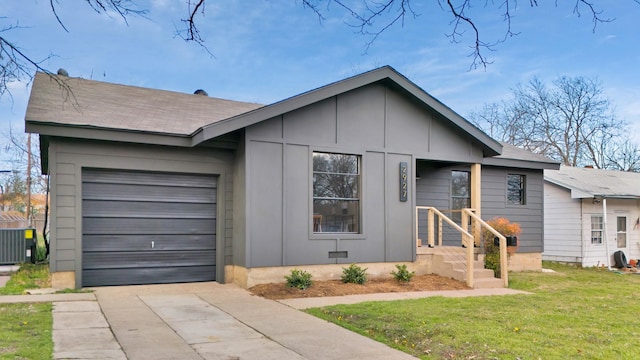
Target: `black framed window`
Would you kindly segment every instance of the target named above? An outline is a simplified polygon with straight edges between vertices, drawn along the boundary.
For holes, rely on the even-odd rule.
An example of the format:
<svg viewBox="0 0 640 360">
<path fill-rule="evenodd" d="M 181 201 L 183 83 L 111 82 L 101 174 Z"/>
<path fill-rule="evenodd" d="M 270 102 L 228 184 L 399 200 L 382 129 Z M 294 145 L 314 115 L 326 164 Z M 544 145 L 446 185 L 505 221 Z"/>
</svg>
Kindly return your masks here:
<svg viewBox="0 0 640 360">
<path fill-rule="evenodd" d="M 507 174 L 507 203 L 511 205 L 526 205 L 526 176 L 518 174 Z"/>
<path fill-rule="evenodd" d="M 361 190 L 360 192 L 361 157 L 357 155 L 317 152 L 313 152 L 313 233 L 360 233 L 360 213 Z"/>
<path fill-rule="evenodd" d="M 470 172 L 464 171 L 453 170 L 451 176 L 451 194 L 452 210 L 457 210 L 471 207 L 471 189 Z M 461 216 L 461 212 L 454 212 L 451 218 L 460 222 Z"/>
</svg>

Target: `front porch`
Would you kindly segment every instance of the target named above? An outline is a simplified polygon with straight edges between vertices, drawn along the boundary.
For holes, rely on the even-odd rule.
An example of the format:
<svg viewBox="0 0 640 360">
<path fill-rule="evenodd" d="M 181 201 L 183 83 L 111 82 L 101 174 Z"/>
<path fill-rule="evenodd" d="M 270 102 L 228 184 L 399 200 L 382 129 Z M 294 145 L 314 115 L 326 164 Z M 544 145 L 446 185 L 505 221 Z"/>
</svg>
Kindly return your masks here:
<svg viewBox="0 0 640 360">
<path fill-rule="evenodd" d="M 431 273 L 465 282 L 470 288 L 489 288 L 508 287 L 508 272 L 507 239 L 478 216 L 474 209 L 448 210 L 449 213 L 455 213 L 460 215 L 459 224 L 434 207 L 417 206 L 415 217 L 416 224 L 415 235 L 417 240 L 416 263 L 429 264 Z M 493 269 L 485 269 L 485 247 L 483 236 L 487 231 L 498 239 L 499 245 L 500 277 L 495 277 Z M 426 212 L 426 244 L 420 237 L 420 212 Z M 443 233 L 447 233 L 448 237 L 457 237 L 459 241 L 457 246 L 448 241 L 446 246 L 443 240 Z M 446 225 L 446 230 L 442 230 Z"/>
</svg>

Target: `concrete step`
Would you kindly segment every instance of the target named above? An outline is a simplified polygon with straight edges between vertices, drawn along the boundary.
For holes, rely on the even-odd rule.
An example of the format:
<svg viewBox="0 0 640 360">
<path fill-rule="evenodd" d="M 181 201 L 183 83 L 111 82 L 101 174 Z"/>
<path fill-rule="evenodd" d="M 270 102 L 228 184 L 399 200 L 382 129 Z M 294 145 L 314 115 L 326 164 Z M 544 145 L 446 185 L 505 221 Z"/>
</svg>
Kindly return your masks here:
<svg viewBox="0 0 640 360">
<path fill-rule="evenodd" d="M 466 270 L 466 261 L 464 260 L 448 261 L 444 260 L 452 265 L 454 269 L 457 269 Z M 484 263 L 479 261 L 474 261 L 473 266 L 474 266 L 474 270 L 485 270 L 484 265 Z"/>
<path fill-rule="evenodd" d="M 466 282 L 466 249 L 462 248 L 453 248 L 439 249 L 435 248 L 431 255 L 433 263 L 433 272 L 441 276 L 449 277 L 461 281 Z M 494 277 L 493 271 L 489 269 L 484 269 L 484 264 L 483 257 L 479 256 L 479 260 L 474 261 L 474 288 L 504 288 L 502 280 Z"/>
<path fill-rule="evenodd" d="M 475 269 L 474 274 L 474 279 L 493 279 L 495 278 L 494 273 L 494 271 L 489 269 Z"/>
<path fill-rule="evenodd" d="M 500 288 L 504 288 L 504 284 L 502 280 L 503 279 L 495 278 L 475 278 L 474 281 L 474 289 L 479 289 Z"/>
</svg>

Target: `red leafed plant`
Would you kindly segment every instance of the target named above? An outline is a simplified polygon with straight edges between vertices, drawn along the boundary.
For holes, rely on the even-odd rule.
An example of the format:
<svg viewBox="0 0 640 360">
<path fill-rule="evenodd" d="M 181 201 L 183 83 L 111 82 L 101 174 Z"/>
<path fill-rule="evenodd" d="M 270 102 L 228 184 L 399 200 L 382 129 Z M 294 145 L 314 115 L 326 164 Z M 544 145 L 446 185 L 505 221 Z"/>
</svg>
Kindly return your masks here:
<svg viewBox="0 0 640 360">
<path fill-rule="evenodd" d="M 485 250 L 485 268 L 494 270 L 495 276 L 500 277 L 500 256 L 499 247 L 494 244 L 495 235 L 489 231 L 485 229 L 483 235 Z M 521 232 L 521 228 L 519 224 L 510 222 L 508 219 L 501 217 L 496 217 L 486 222 L 491 226 L 491 227 L 504 236 L 519 236 Z M 514 252 L 517 248 L 517 246 L 510 249 L 509 253 Z"/>
</svg>

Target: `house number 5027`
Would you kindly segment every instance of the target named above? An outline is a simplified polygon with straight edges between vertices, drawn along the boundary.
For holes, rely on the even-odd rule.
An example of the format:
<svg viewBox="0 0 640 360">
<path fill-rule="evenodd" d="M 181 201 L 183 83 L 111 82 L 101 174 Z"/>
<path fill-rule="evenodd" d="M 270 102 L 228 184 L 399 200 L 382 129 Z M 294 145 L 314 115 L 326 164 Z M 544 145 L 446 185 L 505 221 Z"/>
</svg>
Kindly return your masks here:
<svg viewBox="0 0 640 360">
<path fill-rule="evenodd" d="M 402 202 L 406 202 L 408 199 L 408 167 L 407 162 L 400 162 L 399 174 L 400 176 L 400 199 L 398 199 Z"/>
</svg>

